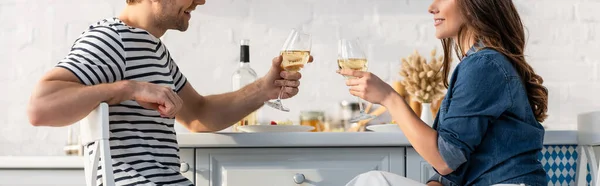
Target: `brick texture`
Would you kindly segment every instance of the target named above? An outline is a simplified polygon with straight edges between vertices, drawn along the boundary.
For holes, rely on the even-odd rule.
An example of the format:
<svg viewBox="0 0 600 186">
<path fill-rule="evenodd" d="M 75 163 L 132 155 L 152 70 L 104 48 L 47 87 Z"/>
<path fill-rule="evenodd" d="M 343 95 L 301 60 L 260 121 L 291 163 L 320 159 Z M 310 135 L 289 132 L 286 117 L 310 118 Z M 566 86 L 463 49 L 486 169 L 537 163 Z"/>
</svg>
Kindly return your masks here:
<svg viewBox="0 0 600 186">
<path fill-rule="evenodd" d="M 262 120 L 297 120 L 300 111 L 312 109 L 327 111 L 330 118 L 334 118 L 337 113 L 336 106 L 341 100 L 356 100 L 347 91 L 343 78 L 336 74 L 336 42 L 338 38 L 360 37 L 370 60 L 370 69 L 384 79 L 394 78 L 389 74 L 398 72 L 397 60 L 417 50 L 426 55 L 435 47 L 440 48 L 440 42 L 435 38 L 432 17 L 426 12 L 431 1 L 417 0 L 265 0 L 261 1 L 241 0 L 208 0 L 207 4 L 198 8 L 193 14 L 190 29 L 186 32 L 170 31 L 162 38 L 182 70 L 199 93 L 207 95 L 231 91 L 230 77 L 239 59 L 239 39 L 251 39 L 251 64 L 260 76 L 266 73 L 273 57 L 277 55 L 290 28 L 301 28 L 313 34 L 313 52 L 316 61 L 303 70 L 302 86 L 298 96 L 283 102 L 292 110 L 289 114 L 265 107 L 259 111 Z M 75 38 L 90 24 L 103 18 L 118 15 L 125 5 L 123 0 L 105 1 L 81 0 L 46 0 L 46 4 L 30 0 L 0 0 L 0 62 L 3 66 L 0 70 L 0 106 L 0 155 L 63 155 L 62 148 L 66 139 L 66 128 L 35 128 L 29 125 L 25 111 L 27 102 L 34 85 L 44 72 L 48 71 L 67 53 Z M 576 129 L 576 114 L 600 109 L 600 78 L 600 17 L 595 11 L 600 5 L 600 0 L 547 0 L 543 1 L 515 0 L 528 31 L 527 58 L 536 71 L 544 77 L 550 91 L 548 121 L 544 123 L 549 129 Z M 177 126 L 178 132 L 186 132 L 184 128 Z"/>
</svg>

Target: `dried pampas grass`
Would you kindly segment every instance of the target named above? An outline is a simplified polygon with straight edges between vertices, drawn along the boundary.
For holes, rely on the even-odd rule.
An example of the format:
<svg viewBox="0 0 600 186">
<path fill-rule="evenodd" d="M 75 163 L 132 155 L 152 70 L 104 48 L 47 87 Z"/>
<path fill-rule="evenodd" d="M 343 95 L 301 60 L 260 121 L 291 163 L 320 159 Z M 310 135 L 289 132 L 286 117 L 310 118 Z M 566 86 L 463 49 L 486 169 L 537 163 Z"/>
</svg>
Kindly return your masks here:
<svg viewBox="0 0 600 186">
<path fill-rule="evenodd" d="M 404 86 L 409 95 L 419 102 L 424 103 L 430 103 L 443 97 L 445 92 L 445 88 L 443 84 L 443 71 L 442 73 L 443 56 L 436 57 L 436 48 L 431 53 L 430 63 L 416 51 L 406 58 L 402 58 L 402 61 L 400 75 L 404 78 L 401 82 Z"/>
</svg>

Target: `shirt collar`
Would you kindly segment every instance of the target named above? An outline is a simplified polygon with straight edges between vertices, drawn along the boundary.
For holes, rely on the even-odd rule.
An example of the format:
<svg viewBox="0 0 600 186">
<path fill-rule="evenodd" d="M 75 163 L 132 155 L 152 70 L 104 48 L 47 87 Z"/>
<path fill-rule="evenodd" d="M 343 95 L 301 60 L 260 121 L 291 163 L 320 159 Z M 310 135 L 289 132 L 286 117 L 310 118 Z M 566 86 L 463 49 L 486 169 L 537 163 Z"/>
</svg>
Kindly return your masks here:
<svg viewBox="0 0 600 186">
<path fill-rule="evenodd" d="M 467 52 L 465 56 L 466 57 L 471 55 L 475 53 L 480 50 L 480 49 L 485 47 L 485 46 L 482 41 L 479 41 L 473 45 Z"/>
</svg>

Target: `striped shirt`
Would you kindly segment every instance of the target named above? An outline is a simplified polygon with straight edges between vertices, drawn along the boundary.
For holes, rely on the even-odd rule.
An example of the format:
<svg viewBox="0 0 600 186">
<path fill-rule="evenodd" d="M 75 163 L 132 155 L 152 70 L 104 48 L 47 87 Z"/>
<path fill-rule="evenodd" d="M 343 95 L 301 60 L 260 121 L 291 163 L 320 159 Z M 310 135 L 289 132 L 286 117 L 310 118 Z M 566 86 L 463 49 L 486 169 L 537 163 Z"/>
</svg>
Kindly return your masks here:
<svg viewBox="0 0 600 186">
<path fill-rule="evenodd" d="M 180 71 L 167 50 L 160 40 L 142 29 L 130 27 L 116 18 L 109 18 L 93 24 L 76 40 L 69 53 L 57 66 L 67 69 L 77 76 L 82 83 L 89 86 L 105 83 L 111 83 L 123 80 L 141 81 L 170 87 L 176 92 L 180 91 L 186 83 L 186 79 Z M 110 145 L 115 177 L 117 185 L 192 185 L 192 182 L 179 173 L 180 163 L 178 154 L 179 150 L 174 129 L 174 120 L 160 117 L 157 111 L 143 108 L 137 102 L 130 100 L 109 107 L 110 131 Z"/>
</svg>

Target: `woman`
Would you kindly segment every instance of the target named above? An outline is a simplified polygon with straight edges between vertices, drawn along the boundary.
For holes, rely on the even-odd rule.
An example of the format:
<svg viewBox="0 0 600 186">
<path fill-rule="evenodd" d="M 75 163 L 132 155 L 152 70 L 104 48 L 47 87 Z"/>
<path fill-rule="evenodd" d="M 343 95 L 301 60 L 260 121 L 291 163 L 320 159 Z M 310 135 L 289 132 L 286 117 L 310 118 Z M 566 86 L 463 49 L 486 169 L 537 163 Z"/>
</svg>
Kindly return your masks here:
<svg viewBox="0 0 600 186">
<path fill-rule="evenodd" d="M 514 4 L 509 0 L 434 0 L 428 10 L 433 15 L 437 38 L 441 39 L 444 51 L 443 75 L 448 79 L 451 53 L 454 49 L 461 61 L 456 68 L 449 81 L 444 83 L 448 89 L 432 128 L 421 121 L 404 101 L 402 97 L 376 76 L 367 72 L 344 70 L 337 73 L 358 77 L 346 81 L 350 89 L 350 93 L 371 102 L 385 106 L 415 149 L 426 161 L 432 165 L 438 174 L 428 181 L 428 185 L 489 185 L 502 184 L 547 185 L 546 174 L 537 157 L 542 148 L 544 131 L 540 123 L 546 118 L 548 92 L 542 84 L 543 80 L 527 63 L 524 57 L 525 34 L 523 26 Z M 350 183 L 357 183 L 363 180 L 392 180 L 387 173 L 370 172 L 356 178 Z"/>
</svg>

